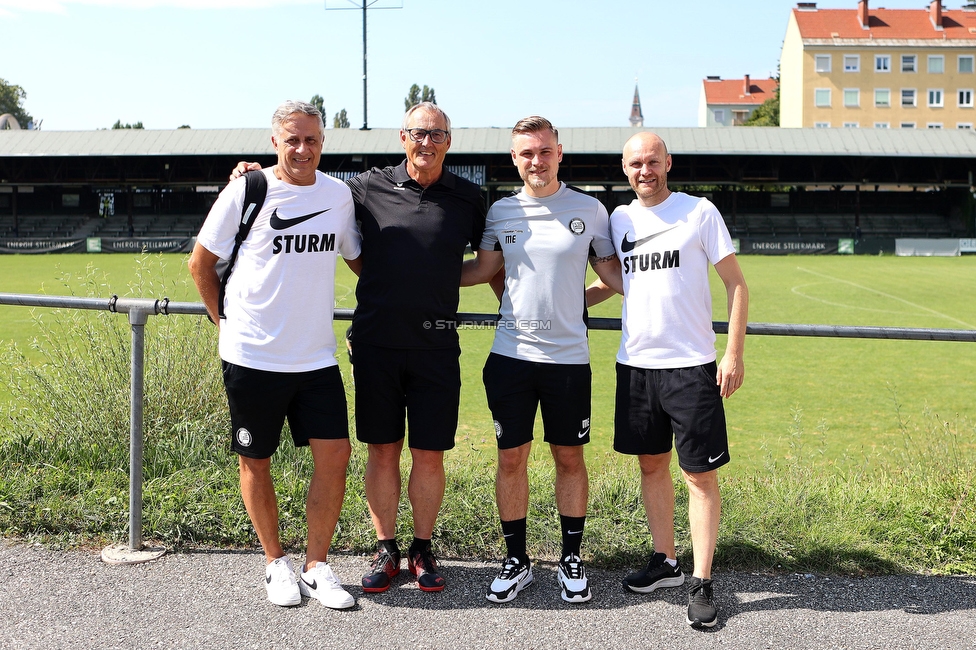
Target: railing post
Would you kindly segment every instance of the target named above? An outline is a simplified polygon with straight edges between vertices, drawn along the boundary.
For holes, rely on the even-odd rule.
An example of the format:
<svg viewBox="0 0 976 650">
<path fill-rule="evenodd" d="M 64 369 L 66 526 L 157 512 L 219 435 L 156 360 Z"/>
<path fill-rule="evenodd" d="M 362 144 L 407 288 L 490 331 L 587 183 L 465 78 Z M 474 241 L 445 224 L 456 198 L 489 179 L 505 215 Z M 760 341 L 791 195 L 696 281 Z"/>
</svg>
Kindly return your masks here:
<svg viewBox="0 0 976 650">
<path fill-rule="evenodd" d="M 130 407 L 130 478 L 129 513 L 129 549 L 137 551 L 142 549 L 142 498 L 144 435 L 143 428 L 145 327 L 149 314 L 143 309 L 133 309 L 127 314 L 131 328 Z"/>
<path fill-rule="evenodd" d="M 105 548 L 102 552 L 103 561 L 114 564 L 134 564 L 156 559 L 166 553 L 164 548 L 144 549 L 142 535 L 143 513 L 143 467 L 144 435 L 143 422 L 145 326 L 149 316 L 156 314 L 156 307 L 146 305 L 147 301 L 125 301 L 139 303 L 131 306 L 121 305 L 117 302 L 112 305 L 120 311 L 127 311 L 131 330 L 130 374 L 130 401 L 129 542 L 128 547 L 116 545 Z"/>
</svg>

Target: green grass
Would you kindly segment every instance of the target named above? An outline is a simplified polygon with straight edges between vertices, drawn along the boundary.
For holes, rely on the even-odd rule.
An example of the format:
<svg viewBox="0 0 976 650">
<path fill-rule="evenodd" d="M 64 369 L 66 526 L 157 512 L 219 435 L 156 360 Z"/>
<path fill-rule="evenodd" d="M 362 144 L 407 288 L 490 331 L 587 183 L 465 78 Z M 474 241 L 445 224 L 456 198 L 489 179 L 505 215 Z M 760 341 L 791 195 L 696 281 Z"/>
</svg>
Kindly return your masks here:
<svg viewBox="0 0 976 650">
<path fill-rule="evenodd" d="M 972 414 L 970 377 L 976 376 L 976 349 L 971 343 L 752 336 L 746 340 L 746 379 L 743 388 L 726 403 L 734 460 L 728 471 L 754 471 L 762 466 L 767 453 L 782 458 L 789 457 L 788 436 L 795 413 L 826 438 L 825 463 L 861 463 L 864 455 L 899 438 L 903 419 L 911 421 L 928 412 L 952 420 Z M 976 329 L 976 257 L 924 258 L 813 256 L 742 256 L 740 262 L 750 288 L 750 322 Z M 98 296 L 131 295 L 137 266 L 151 264 L 157 269 L 160 294 L 179 301 L 198 301 L 182 256 L 79 255 L 0 256 L 1 292 L 64 294 L 81 291 L 82 278 Z M 457 446 L 493 455 L 496 446 L 481 379 L 481 370 L 492 341 L 492 330 L 462 329 L 462 393 Z M 586 452 L 595 465 L 611 456 L 614 368 L 619 331 L 593 331 L 589 334 L 593 372 L 593 442 Z M 39 333 L 30 314 L 48 311 L 0 305 L 0 336 L 25 348 L 29 358 L 40 359 L 27 345 Z M 461 290 L 461 311 L 495 313 L 498 303 L 486 285 Z M 340 264 L 336 293 L 339 307 L 355 307 L 355 276 Z M 714 320 L 726 320 L 724 288 L 713 274 Z M 620 317 L 619 297 L 590 310 L 593 316 Z M 335 330 L 340 341 L 348 324 L 337 320 Z M 342 371 L 349 374 L 345 356 L 340 354 Z M 533 453 L 548 453 L 541 444 Z M 719 336 L 719 351 L 723 350 L 724 336 Z M 1 401 L 10 393 L 0 392 Z"/>
<path fill-rule="evenodd" d="M 776 568 L 860 573 L 901 571 L 976 572 L 976 455 L 971 393 L 976 351 L 971 344 L 750 336 L 746 343 L 746 384 L 727 404 L 733 460 L 723 471 L 724 516 L 716 561 L 719 568 Z M 40 310 L 0 305 L 0 337 L 19 346 L 3 356 L 6 396 L 0 396 L 0 532 L 66 544 L 91 544 L 124 538 L 126 522 L 128 326 L 123 315 Z M 173 545 L 251 545 L 255 542 L 236 490 L 236 463 L 226 447 L 226 416 L 217 367 L 214 327 L 199 317 L 152 317 L 147 327 L 146 536 Z M 750 322 L 976 329 L 976 258 L 804 257 L 740 257 L 751 292 Z M 493 556 L 500 551 L 492 488 L 495 445 L 480 375 L 493 336 L 491 330 L 462 330 L 462 400 L 457 450 L 449 454 L 449 495 L 438 525 L 439 548 L 446 554 Z M 586 546 L 594 561 L 609 566 L 638 562 L 647 542 L 634 461 L 611 452 L 613 363 L 620 332 L 592 331 L 590 338 L 594 382 L 593 443 L 586 448 L 591 468 L 591 502 Z M 121 295 L 196 300 L 182 256 L 62 255 L 58 256 L 0 256 L 0 291 L 65 295 Z M 283 446 L 274 465 L 287 544 L 301 545 L 309 455 Z M 555 553 L 552 463 L 543 444 L 533 449 L 531 530 L 533 552 L 544 557 Z M 372 535 L 362 490 L 363 449 L 356 444 L 336 547 L 367 551 Z M 462 290 L 461 311 L 494 313 L 497 303 L 486 286 Z M 343 269 L 336 281 L 340 307 L 354 307 L 355 277 Z M 678 537 L 687 560 L 687 493 L 678 482 Z M 726 319 L 722 284 L 714 277 L 715 321 Z M 596 316 L 619 316 L 619 297 L 590 311 Z M 409 529 L 409 508 L 402 504 L 401 533 Z M 348 381 L 348 364 L 341 354 L 339 362 Z M 340 338 L 348 324 L 335 323 Z"/>
</svg>

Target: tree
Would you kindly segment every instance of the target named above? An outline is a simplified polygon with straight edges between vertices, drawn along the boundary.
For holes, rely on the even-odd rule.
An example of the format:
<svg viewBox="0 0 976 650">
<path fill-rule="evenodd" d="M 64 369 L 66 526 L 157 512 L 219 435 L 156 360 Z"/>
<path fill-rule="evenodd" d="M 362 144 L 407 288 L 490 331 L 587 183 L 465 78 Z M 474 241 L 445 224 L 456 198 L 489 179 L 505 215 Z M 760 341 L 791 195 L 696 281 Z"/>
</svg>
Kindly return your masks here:
<svg viewBox="0 0 976 650">
<path fill-rule="evenodd" d="M 333 124 L 334 128 L 350 128 L 350 122 L 349 122 L 346 109 L 342 108 L 340 112 L 336 113 L 333 120 Z"/>
<path fill-rule="evenodd" d="M 311 97 L 310 103 L 317 108 L 322 116 L 324 121 L 326 115 L 326 111 L 324 105 L 324 98 L 317 94 L 316 94 Z"/>
<path fill-rule="evenodd" d="M 430 102 L 436 104 L 435 92 L 433 88 L 426 85 L 421 89 L 417 84 L 412 84 L 405 99 L 405 110 L 409 110 L 413 106 L 423 102 Z"/>
<path fill-rule="evenodd" d="M 780 96 L 779 75 L 775 77 L 777 84 L 773 96 L 768 99 L 755 110 L 752 114 L 743 124 L 745 126 L 780 126 Z"/>
<path fill-rule="evenodd" d="M 779 92 L 778 87 L 774 96 L 767 100 L 755 110 L 748 120 L 744 122 L 743 126 L 779 126 L 780 109 Z"/>
<path fill-rule="evenodd" d="M 22 103 L 27 96 L 25 91 L 18 85 L 10 84 L 5 80 L 0 77 L 0 115 L 9 113 L 15 118 L 22 128 L 27 128 L 28 123 L 33 121 L 32 116 L 23 108 Z"/>
<path fill-rule="evenodd" d="M 119 129 L 143 129 L 144 127 L 141 121 L 132 124 L 127 123 L 122 125 L 121 120 L 117 120 L 111 128 L 114 130 Z"/>
</svg>

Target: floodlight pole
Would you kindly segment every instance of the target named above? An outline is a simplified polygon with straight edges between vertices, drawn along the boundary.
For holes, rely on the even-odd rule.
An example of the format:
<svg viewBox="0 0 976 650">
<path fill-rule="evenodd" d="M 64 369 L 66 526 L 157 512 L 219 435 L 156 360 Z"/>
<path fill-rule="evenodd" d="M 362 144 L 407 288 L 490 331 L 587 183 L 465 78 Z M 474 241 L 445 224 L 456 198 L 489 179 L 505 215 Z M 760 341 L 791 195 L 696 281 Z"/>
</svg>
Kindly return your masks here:
<svg viewBox="0 0 976 650">
<path fill-rule="evenodd" d="M 368 70 L 367 69 L 367 12 L 368 8 L 387 9 L 402 8 L 397 6 L 377 7 L 372 6 L 381 0 L 358 0 L 358 2 L 351 0 L 346 1 L 355 6 L 349 7 L 329 7 L 329 0 L 326 0 L 326 10 L 333 9 L 362 9 L 362 15 L 363 64 L 363 109 L 364 121 L 361 130 L 369 130 L 368 124 L 367 93 Z"/>
<path fill-rule="evenodd" d="M 363 0 L 362 13 L 363 63 L 363 102 L 364 120 L 362 130 L 368 130 L 367 106 L 367 8 L 368 8 L 366 0 Z"/>
</svg>

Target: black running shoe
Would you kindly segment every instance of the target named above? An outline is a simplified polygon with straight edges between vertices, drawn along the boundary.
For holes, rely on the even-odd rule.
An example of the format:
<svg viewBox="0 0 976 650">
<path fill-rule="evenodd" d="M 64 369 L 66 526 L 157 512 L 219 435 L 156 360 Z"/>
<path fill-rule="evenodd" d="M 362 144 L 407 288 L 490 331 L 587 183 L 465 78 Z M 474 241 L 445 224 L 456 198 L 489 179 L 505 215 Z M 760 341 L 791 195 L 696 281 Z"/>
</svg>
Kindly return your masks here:
<svg viewBox="0 0 976 650">
<path fill-rule="evenodd" d="M 654 553 L 647 565 L 642 571 L 629 574 L 622 581 L 624 588 L 636 593 L 650 593 L 659 588 L 679 586 L 684 583 L 684 576 L 679 566 L 672 567 L 666 560 L 666 555 L 662 553 Z"/>
<path fill-rule="evenodd" d="M 697 629 L 713 627 L 717 621 L 717 611 L 713 601 L 713 595 L 712 580 L 692 577 L 689 586 L 689 601 L 687 617 L 687 621 L 692 627 Z"/>
<path fill-rule="evenodd" d="M 391 579 L 399 575 L 401 558 L 398 552 L 392 553 L 382 548 L 377 553 L 371 563 L 371 571 L 362 578 L 363 591 L 371 593 L 384 592 L 391 587 Z"/>
<path fill-rule="evenodd" d="M 445 579 L 439 574 L 436 559 L 429 547 L 419 551 L 412 551 L 408 558 L 408 567 L 410 571 L 417 579 L 420 590 L 427 592 L 438 592 L 444 590 L 446 583 Z"/>
</svg>

